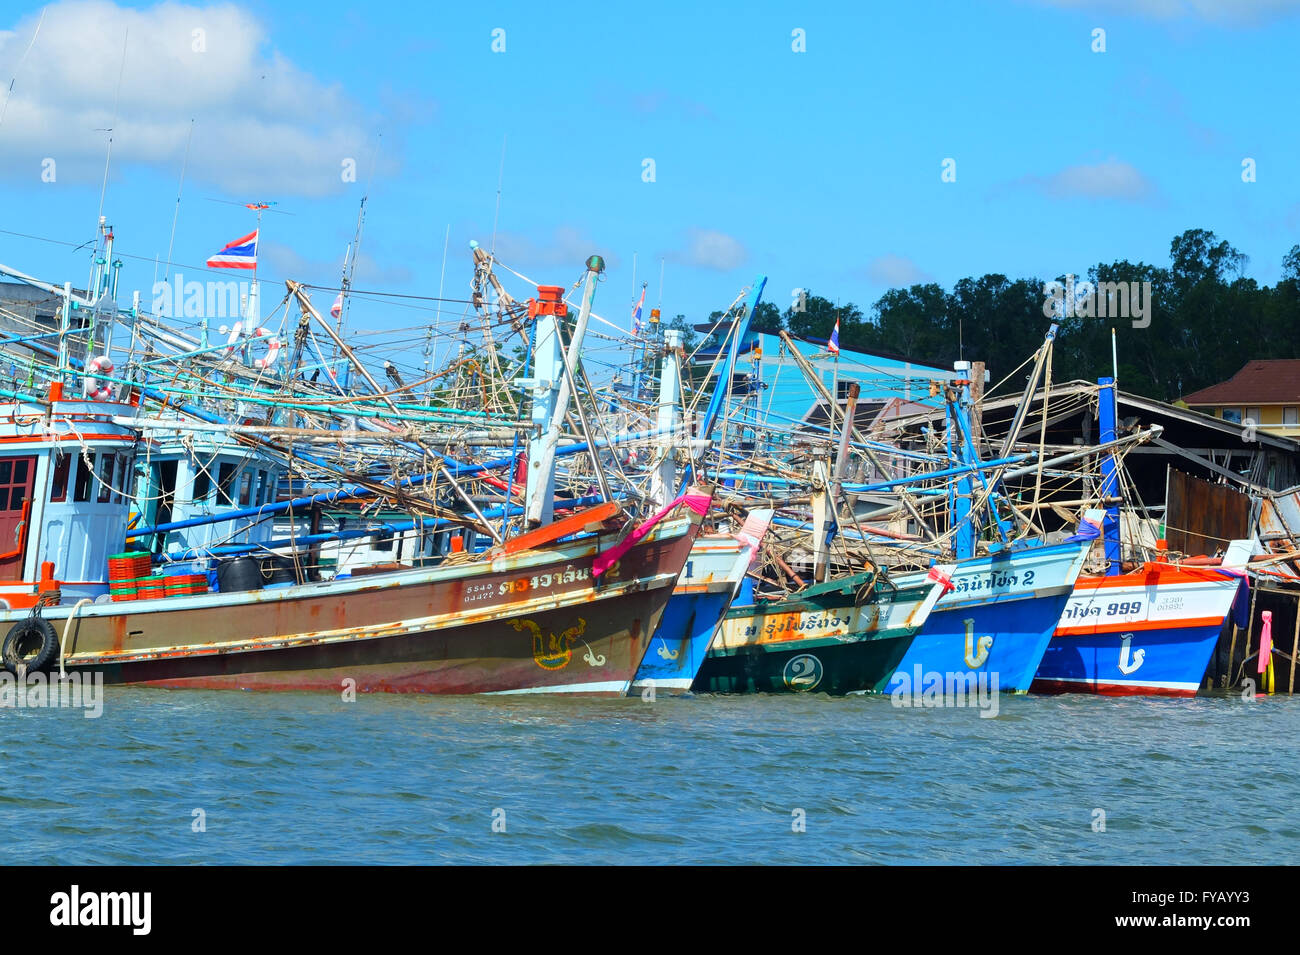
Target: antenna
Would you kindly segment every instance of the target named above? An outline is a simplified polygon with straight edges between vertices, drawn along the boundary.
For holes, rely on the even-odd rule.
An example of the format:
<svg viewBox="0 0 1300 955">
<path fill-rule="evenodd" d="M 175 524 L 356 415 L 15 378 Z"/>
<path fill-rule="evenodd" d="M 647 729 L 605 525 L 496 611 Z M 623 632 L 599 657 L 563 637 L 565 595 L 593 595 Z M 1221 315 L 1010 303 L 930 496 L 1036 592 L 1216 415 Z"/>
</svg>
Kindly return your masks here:
<svg viewBox="0 0 1300 955">
<path fill-rule="evenodd" d="M 503 141 L 499 172 L 493 228 L 489 255 L 494 258 L 495 248 L 495 241 L 497 234 L 502 191 L 508 134 L 503 134 Z"/>
<path fill-rule="evenodd" d="M 0 104 L 0 125 L 2 125 L 7 106 L 15 85 L 17 76 L 35 42 L 40 30 L 46 10 L 42 8 L 41 15 L 31 39 L 23 55 L 19 60 L 5 96 L 4 104 Z"/>
<path fill-rule="evenodd" d="M 115 97 L 112 125 L 106 130 L 109 134 L 106 160 L 97 219 L 97 223 L 102 221 L 104 204 L 111 160 L 111 155 L 113 140 L 113 130 L 117 123 L 121 87 L 124 71 L 129 30 L 124 30 L 123 48 Z"/>
<path fill-rule="evenodd" d="M 450 234 L 450 225 L 448 222 L 446 229 L 438 298 L 435 320 L 427 329 L 424 356 L 424 375 L 427 379 L 431 373 L 432 365 L 432 352 L 433 330 L 435 326 L 440 326 L 440 319 Z M 426 406 L 430 403 L 432 387 L 432 381 L 425 381 L 425 402 Z"/>
<path fill-rule="evenodd" d="M 195 120 L 192 117 L 189 133 L 187 139 L 187 144 L 178 188 L 178 192 L 169 241 L 168 251 L 166 259 L 167 270 L 164 281 L 168 280 L 172 258 L 174 239 L 178 219 L 184 181 L 187 168 Z"/>
<path fill-rule="evenodd" d="M 336 322 L 336 331 L 341 336 L 347 317 L 350 312 L 350 300 L 348 295 L 360 250 L 364 224 L 365 208 L 373 180 L 382 133 L 378 133 L 372 155 L 365 192 L 360 201 L 358 216 L 351 249 L 351 258 L 345 258 L 344 273 L 342 277 L 340 294 L 343 300 Z M 336 360 L 340 352 L 336 342 L 332 355 Z"/>
</svg>

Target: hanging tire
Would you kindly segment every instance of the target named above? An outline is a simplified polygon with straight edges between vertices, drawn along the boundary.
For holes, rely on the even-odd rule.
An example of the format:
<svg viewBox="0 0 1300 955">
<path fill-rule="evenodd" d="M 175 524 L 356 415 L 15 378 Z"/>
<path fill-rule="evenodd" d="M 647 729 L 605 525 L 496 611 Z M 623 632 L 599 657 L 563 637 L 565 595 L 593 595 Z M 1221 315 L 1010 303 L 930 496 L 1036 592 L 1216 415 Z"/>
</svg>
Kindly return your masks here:
<svg viewBox="0 0 1300 955">
<path fill-rule="evenodd" d="M 17 675 L 19 665 L 25 665 L 27 672 L 45 671 L 57 660 L 59 652 L 59 640 L 53 626 L 43 618 L 29 617 L 14 625 L 4 639 L 1 653 L 4 667 L 8 672 Z"/>
</svg>

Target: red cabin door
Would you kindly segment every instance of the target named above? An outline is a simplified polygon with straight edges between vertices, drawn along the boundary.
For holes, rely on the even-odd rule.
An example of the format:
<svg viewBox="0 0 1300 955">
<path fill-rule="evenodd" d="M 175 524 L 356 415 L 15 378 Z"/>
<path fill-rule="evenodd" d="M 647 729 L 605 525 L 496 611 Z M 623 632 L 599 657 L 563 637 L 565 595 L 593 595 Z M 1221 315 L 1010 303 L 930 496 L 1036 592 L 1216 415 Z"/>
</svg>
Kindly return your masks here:
<svg viewBox="0 0 1300 955">
<path fill-rule="evenodd" d="M 31 499 L 36 467 L 36 457 L 0 458 L 0 580 L 21 580 L 27 543 L 30 532 Z"/>
</svg>

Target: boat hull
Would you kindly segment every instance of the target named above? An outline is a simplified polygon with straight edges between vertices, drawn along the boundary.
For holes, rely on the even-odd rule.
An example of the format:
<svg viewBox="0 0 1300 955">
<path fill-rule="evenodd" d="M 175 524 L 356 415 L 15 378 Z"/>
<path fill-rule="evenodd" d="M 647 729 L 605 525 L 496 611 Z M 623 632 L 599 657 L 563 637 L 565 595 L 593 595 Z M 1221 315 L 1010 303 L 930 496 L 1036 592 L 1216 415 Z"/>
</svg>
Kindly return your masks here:
<svg viewBox="0 0 1300 955">
<path fill-rule="evenodd" d="M 170 687 L 446 693 L 572 693 L 619 696 L 626 693 L 698 530 L 698 517 L 661 524 L 597 580 L 591 573 L 595 554 L 615 540 L 612 535 L 466 564 L 246 593 L 182 597 L 82 607 L 68 626 L 65 665 L 68 671 L 101 671 L 106 682 Z M 73 608 L 53 606 L 43 613 L 60 634 Z"/>
<path fill-rule="evenodd" d="M 731 608 L 693 686 L 698 692 L 741 693 L 821 692 L 835 694 L 882 691 L 930 610 L 930 585 L 911 588 L 879 588 L 860 606 L 857 594 L 851 592 L 819 597 L 816 602 L 796 599 Z"/>
<path fill-rule="evenodd" d="M 685 692 L 690 690 L 724 617 L 736 594 L 770 521 L 771 510 L 752 510 L 739 535 L 710 535 L 697 538 L 676 585 L 671 599 L 652 638 L 633 685 L 633 692 L 638 693 L 653 687 L 655 691 Z"/>
<path fill-rule="evenodd" d="M 1081 579 L 1070 599 L 1032 685 L 1034 693 L 1080 692 L 1107 695 L 1195 696 L 1240 585 L 1239 579 L 1206 569 L 1148 565 L 1145 571 L 1134 574 Z"/>
<path fill-rule="evenodd" d="M 632 687 L 633 694 L 652 686 L 657 691 L 665 690 L 681 692 L 689 691 L 705 658 L 719 626 L 732 600 L 735 588 L 730 585 L 709 590 L 674 591 L 647 648 Z"/>
<path fill-rule="evenodd" d="M 946 674 L 988 674 L 1002 692 L 1027 693 L 1051 640 L 1087 554 L 1088 542 L 1029 548 L 960 562 L 951 576 L 954 588 L 942 597 L 909 648 L 890 683 L 900 685 L 912 680 L 916 672 Z M 901 586 L 918 582 L 924 575 L 909 575 L 898 579 Z"/>
</svg>

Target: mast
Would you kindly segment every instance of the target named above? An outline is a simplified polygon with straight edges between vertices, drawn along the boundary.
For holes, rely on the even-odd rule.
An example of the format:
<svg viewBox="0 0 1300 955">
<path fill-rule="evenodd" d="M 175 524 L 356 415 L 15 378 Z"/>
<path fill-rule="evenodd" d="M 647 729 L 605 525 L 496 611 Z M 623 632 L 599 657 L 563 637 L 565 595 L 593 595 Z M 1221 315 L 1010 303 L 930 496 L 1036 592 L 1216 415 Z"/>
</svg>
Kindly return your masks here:
<svg viewBox="0 0 1300 955">
<path fill-rule="evenodd" d="M 560 338 L 559 319 L 566 313 L 558 307 L 561 303 L 546 302 L 546 292 L 550 287 L 539 287 L 539 295 L 550 308 L 537 315 L 537 338 L 534 353 L 534 376 L 519 383 L 531 389 L 533 397 L 531 418 L 536 431 L 529 444 L 526 490 L 528 523 L 549 523 L 553 515 L 555 479 L 554 464 L 561 426 L 567 411 L 571 391 L 566 368 L 575 368 L 589 320 L 597 282 L 606 265 L 598 254 L 587 258 L 584 292 L 579 314 L 566 358 Z"/>
<path fill-rule="evenodd" d="M 698 432 L 698 437 L 703 440 L 707 440 L 730 392 L 731 377 L 737 361 L 741 342 L 747 335 L 754 312 L 759 302 L 767 280 L 766 275 L 759 275 L 754 280 L 742 314 L 738 319 L 734 328 L 727 359 L 721 368 Z M 693 462 L 687 480 L 697 480 Z"/>
<path fill-rule="evenodd" d="M 1099 442 L 1103 445 L 1116 441 L 1117 410 L 1116 403 L 1116 385 L 1114 377 L 1100 377 L 1098 383 Z M 1118 575 L 1121 571 L 1120 515 L 1118 505 L 1106 505 L 1102 526 L 1105 554 L 1108 563 L 1106 575 Z M 1118 474 L 1114 452 L 1102 453 L 1100 464 L 1102 481 L 1098 496 L 1103 500 L 1118 497 Z"/>
<path fill-rule="evenodd" d="M 662 360 L 658 404 L 657 430 L 660 434 L 658 439 L 660 458 L 651 480 L 650 497 L 653 502 L 661 506 L 667 504 L 676 485 L 675 445 L 681 422 L 681 407 L 679 401 L 681 393 L 681 372 L 679 363 L 682 347 L 682 332 L 676 329 L 667 329 L 664 334 L 664 348 Z"/>
</svg>

